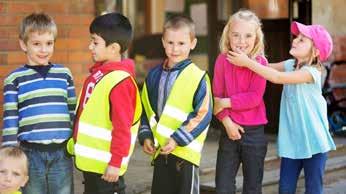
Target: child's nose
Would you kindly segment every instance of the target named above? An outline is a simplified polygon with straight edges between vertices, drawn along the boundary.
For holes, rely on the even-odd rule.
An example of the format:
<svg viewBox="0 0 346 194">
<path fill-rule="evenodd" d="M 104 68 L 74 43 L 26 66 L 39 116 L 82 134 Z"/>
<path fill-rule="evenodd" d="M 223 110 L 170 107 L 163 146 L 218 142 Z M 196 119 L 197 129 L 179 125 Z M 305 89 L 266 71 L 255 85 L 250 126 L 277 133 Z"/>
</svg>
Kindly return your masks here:
<svg viewBox="0 0 346 194">
<path fill-rule="evenodd" d="M 177 45 L 173 45 L 173 51 L 177 51 L 178 50 L 178 46 Z"/>
</svg>

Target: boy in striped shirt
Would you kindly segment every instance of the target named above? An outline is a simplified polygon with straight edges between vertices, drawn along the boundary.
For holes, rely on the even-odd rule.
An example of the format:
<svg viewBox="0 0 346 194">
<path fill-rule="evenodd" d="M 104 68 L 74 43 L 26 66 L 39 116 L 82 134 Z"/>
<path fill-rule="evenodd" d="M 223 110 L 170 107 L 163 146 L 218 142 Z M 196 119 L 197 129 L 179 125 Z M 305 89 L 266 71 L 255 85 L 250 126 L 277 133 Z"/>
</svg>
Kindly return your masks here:
<svg viewBox="0 0 346 194">
<path fill-rule="evenodd" d="M 51 17 L 43 13 L 34 13 L 24 18 L 20 26 L 19 40 L 21 49 L 24 51 L 27 57 L 27 63 L 16 69 L 7 76 L 4 82 L 4 107 L 2 137 L 2 146 L 20 146 L 25 152 L 29 160 L 29 182 L 24 188 L 23 193 L 28 194 L 49 193 L 66 194 L 73 193 L 72 160 L 65 153 L 66 141 L 70 138 L 72 133 L 71 126 L 73 119 L 76 100 L 75 95 L 75 90 L 71 73 L 69 69 L 61 65 L 55 64 L 49 62 L 54 50 L 54 45 L 57 34 L 57 28 L 55 23 Z"/>
</svg>

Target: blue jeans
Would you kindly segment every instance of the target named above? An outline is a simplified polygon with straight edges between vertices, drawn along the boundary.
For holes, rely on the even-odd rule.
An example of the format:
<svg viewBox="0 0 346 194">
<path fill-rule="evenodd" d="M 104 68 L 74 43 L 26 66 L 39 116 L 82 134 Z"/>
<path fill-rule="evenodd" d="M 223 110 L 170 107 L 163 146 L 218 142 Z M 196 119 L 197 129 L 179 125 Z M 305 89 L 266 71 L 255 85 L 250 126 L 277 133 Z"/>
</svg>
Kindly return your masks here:
<svg viewBox="0 0 346 194">
<path fill-rule="evenodd" d="M 281 158 L 280 176 L 279 187 L 279 194 L 294 194 L 296 191 L 297 182 L 302 168 L 304 168 L 305 182 L 305 194 L 323 194 L 323 178 L 325 166 L 327 158 L 327 154 L 325 153 L 314 154 L 311 158 L 305 159 L 299 159 Z"/>
<path fill-rule="evenodd" d="M 236 194 L 236 176 L 241 163 L 242 164 L 243 176 L 243 194 L 262 194 L 262 183 L 264 167 L 264 161 L 267 150 L 267 141 L 264 132 L 264 125 L 259 126 L 243 126 L 245 131 L 240 140 L 236 140 L 236 141 L 229 139 L 224 130 L 222 131 L 219 143 L 216 168 L 216 176 L 215 180 L 216 184 L 216 194 Z"/>
<path fill-rule="evenodd" d="M 64 148 L 55 149 L 51 150 L 43 150 L 21 146 L 27 156 L 29 160 L 29 181 L 23 189 L 23 194 L 73 194 L 73 167 L 72 160 L 66 153 Z"/>
</svg>

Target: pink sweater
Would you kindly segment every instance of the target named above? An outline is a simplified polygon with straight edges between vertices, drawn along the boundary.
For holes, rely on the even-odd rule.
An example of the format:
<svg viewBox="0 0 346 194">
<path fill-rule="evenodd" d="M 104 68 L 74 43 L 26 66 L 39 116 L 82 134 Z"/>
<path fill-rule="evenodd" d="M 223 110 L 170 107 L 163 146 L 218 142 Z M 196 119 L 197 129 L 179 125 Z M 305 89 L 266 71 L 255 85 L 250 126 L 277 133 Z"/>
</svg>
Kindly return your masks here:
<svg viewBox="0 0 346 194">
<path fill-rule="evenodd" d="M 230 98 L 231 102 L 231 108 L 224 109 L 215 116 L 221 121 L 224 117 L 229 116 L 235 123 L 243 125 L 255 125 L 266 124 L 267 122 L 265 106 L 263 99 L 266 85 L 266 80 L 250 70 L 248 68 L 236 66 L 227 61 L 225 54 L 220 54 L 216 61 L 214 70 L 213 87 L 213 91 L 214 97 L 226 98 Z M 260 64 L 267 65 L 268 61 L 264 56 L 259 56 L 255 58 Z"/>
</svg>

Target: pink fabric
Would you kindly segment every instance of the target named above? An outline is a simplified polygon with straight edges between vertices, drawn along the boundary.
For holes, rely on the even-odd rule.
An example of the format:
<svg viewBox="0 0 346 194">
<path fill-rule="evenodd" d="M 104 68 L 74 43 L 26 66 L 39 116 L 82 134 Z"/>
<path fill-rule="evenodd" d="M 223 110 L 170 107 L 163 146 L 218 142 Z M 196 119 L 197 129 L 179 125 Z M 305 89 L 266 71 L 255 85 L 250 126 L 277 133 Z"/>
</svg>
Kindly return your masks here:
<svg viewBox="0 0 346 194">
<path fill-rule="evenodd" d="M 263 99 L 266 85 L 266 80 L 261 77 L 247 68 L 235 66 L 227 61 L 225 54 L 220 54 L 215 63 L 213 83 L 213 93 L 214 97 L 226 98 L 230 98 L 232 107 L 225 109 L 215 116 L 221 121 L 224 117 L 228 116 L 235 122 L 242 125 L 255 125 L 266 124 L 267 122 L 265 106 Z M 256 59 L 260 64 L 267 65 L 267 61 L 265 57 L 259 55 Z"/>
<path fill-rule="evenodd" d="M 291 26 L 291 30 L 292 34 L 297 35 L 300 33 L 309 38 L 312 40 L 315 46 L 320 52 L 320 53 L 319 57 L 321 61 L 323 61 L 327 60 L 330 55 L 332 51 L 333 45 L 332 39 L 330 35 L 326 29 L 323 26 L 319 25 L 306 25 L 296 22 L 292 22 Z"/>
</svg>

